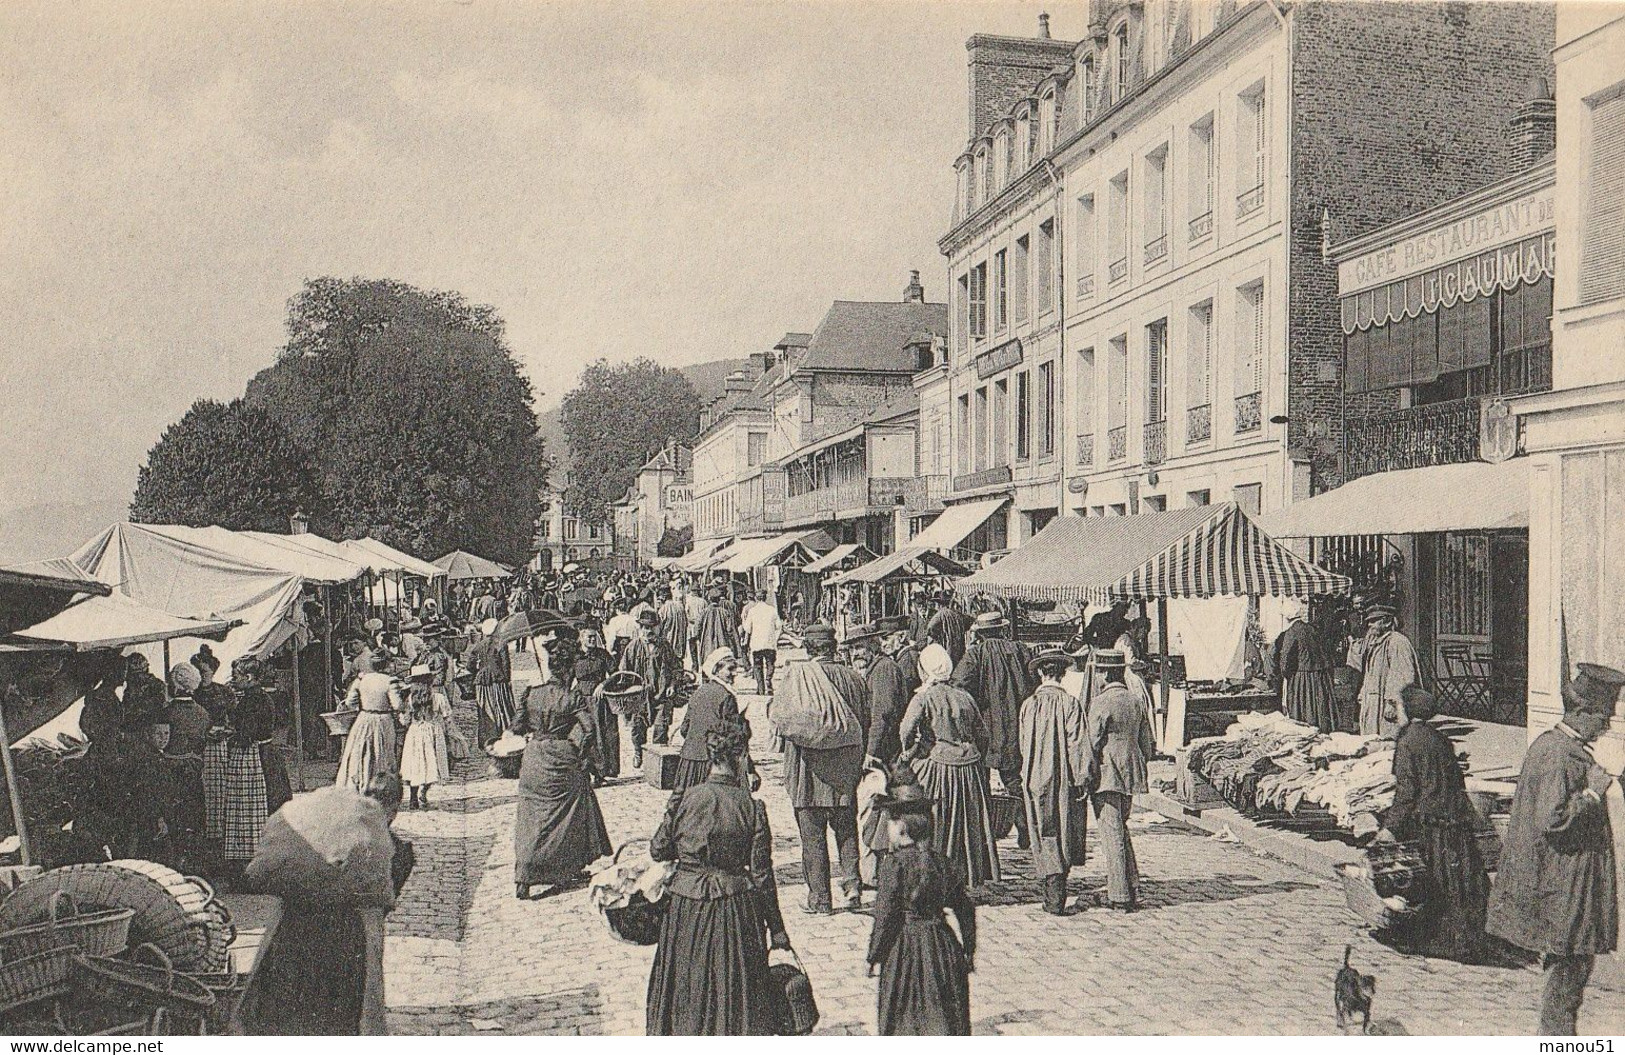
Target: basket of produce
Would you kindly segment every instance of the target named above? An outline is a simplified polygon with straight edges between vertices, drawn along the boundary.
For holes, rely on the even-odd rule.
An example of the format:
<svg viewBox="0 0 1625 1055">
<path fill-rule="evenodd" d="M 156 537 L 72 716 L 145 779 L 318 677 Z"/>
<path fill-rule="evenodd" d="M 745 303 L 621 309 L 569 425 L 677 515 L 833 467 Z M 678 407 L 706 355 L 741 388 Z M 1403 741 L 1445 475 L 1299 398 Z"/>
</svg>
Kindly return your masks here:
<svg viewBox="0 0 1625 1055">
<path fill-rule="evenodd" d="M 1018 818 L 1025 808 L 1020 797 L 996 792 L 989 797 L 989 823 L 995 841 L 1004 840 L 1014 828 Z"/>
<path fill-rule="evenodd" d="M 80 912 L 68 890 L 56 890 L 49 897 L 47 920 L 0 932 L 0 959 L 15 959 L 71 945 L 90 956 L 114 956 L 126 949 L 134 910 L 125 908 Z"/>
<path fill-rule="evenodd" d="M 330 712 L 324 712 L 319 715 L 326 725 L 330 736 L 347 736 L 350 732 L 360 713 L 359 709 L 350 709 Z"/>
<path fill-rule="evenodd" d="M 185 876 L 153 861 L 131 860 L 75 865 L 49 871 L 19 887 L 0 907 L 0 928 L 11 929 L 49 921 L 52 895 L 59 890 L 67 891 L 81 910 L 133 909 L 128 932 L 129 945 L 155 944 L 182 970 L 201 969 L 220 938 L 213 932 L 225 926 L 220 914 L 207 907 L 215 900 L 213 891 L 204 880 Z"/>
<path fill-rule="evenodd" d="M 518 777 L 527 741 L 525 737 L 508 730 L 500 737 L 486 746 L 485 751 L 491 759 L 491 768 L 497 776 L 506 779 L 513 779 Z"/>
<path fill-rule="evenodd" d="M 1425 899 L 1425 870 L 1422 860 L 1413 848 L 1404 844 L 1380 843 L 1367 849 L 1363 863 L 1340 863 L 1334 867 L 1342 886 L 1348 906 L 1353 913 L 1374 929 L 1387 930 L 1401 923 L 1416 913 Z"/>
<path fill-rule="evenodd" d="M 59 995 L 67 991 L 77 952 L 73 946 L 65 946 L 13 959 L 9 958 L 0 961 L 0 1013 Z"/>
<path fill-rule="evenodd" d="M 199 1032 L 203 1020 L 216 1001 L 214 993 L 195 978 L 176 970 L 169 957 L 155 945 L 143 944 L 136 949 L 131 960 L 76 956 L 70 980 L 76 1002 L 111 1012 L 115 1010 L 124 1015 L 165 1012 L 172 1033 L 182 1035 Z"/>
<path fill-rule="evenodd" d="M 601 912 L 612 935 L 619 940 L 632 944 L 647 946 L 657 944 L 664 914 L 666 886 L 676 868 L 670 862 L 656 862 L 649 856 L 649 840 L 632 840 L 618 848 L 609 866 L 592 875 L 589 885 L 589 898 Z"/>
</svg>

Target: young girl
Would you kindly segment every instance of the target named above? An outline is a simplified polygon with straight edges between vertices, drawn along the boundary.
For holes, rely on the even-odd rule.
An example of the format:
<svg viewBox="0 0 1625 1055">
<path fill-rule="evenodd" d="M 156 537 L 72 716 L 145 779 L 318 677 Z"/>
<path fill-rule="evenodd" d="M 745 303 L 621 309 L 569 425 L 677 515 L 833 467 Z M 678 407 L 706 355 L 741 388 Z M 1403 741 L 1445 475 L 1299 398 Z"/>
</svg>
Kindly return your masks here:
<svg viewBox="0 0 1625 1055">
<path fill-rule="evenodd" d="M 433 668 L 425 663 L 411 668 L 407 705 L 409 725 L 404 737 L 401 762 L 401 780 L 409 787 L 408 809 L 429 808 L 428 792 L 431 785 L 448 779 L 449 773 L 445 723 L 450 714 L 450 706 L 444 694 L 435 690 Z"/>
<path fill-rule="evenodd" d="M 879 1035 L 970 1035 L 969 974 L 973 970 L 976 939 L 975 910 L 956 865 L 932 847 L 932 801 L 919 784 L 908 784 L 878 802 L 886 812 L 891 852 L 883 856 L 867 961 L 871 977 L 879 967 L 878 1014 Z M 945 920 L 944 909 L 953 911 L 958 923 L 958 938 Z"/>
</svg>

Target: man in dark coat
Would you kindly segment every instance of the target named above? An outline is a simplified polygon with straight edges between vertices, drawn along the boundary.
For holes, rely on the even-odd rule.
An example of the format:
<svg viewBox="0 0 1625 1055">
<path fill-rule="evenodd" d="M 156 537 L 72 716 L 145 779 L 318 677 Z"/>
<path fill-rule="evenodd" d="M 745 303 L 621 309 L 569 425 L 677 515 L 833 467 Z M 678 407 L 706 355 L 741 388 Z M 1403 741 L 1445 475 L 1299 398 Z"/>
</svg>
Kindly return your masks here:
<svg viewBox="0 0 1625 1055">
<path fill-rule="evenodd" d="M 900 725 L 912 695 L 905 673 L 893 655 L 899 639 L 906 635 L 906 623 L 898 617 L 875 624 L 855 627 L 848 632 L 846 643 L 853 656 L 854 667 L 865 676 L 869 691 L 871 714 L 867 743 L 868 762 L 875 767 L 890 769 L 901 752 Z"/>
<path fill-rule="evenodd" d="M 1123 651 L 1099 648 L 1093 656 L 1099 681 L 1085 711 L 1090 751 L 1083 786 L 1089 789 L 1099 837 L 1099 853 L 1106 870 L 1109 907 L 1121 911 L 1134 911 L 1138 906 L 1139 873 L 1128 827 L 1133 795 L 1149 790 L 1147 760 L 1155 754 L 1155 743 L 1143 695 L 1129 689 L 1125 683 L 1126 659 Z"/>
<path fill-rule="evenodd" d="M 682 600 L 673 590 L 661 588 L 657 595 L 664 599 L 656 611 L 658 622 L 658 634 L 665 641 L 672 651 L 680 657 L 685 655 L 688 649 L 689 629 L 687 613 Z"/>
<path fill-rule="evenodd" d="M 955 608 L 951 591 L 943 590 L 934 597 L 937 609 L 927 624 L 926 635 L 928 641 L 937 643 L 946 649 L 955 664 L 959 663 L 966 651 L 966 635 L 970 628 L 970 619 Z"/>
<path fill-rule="evenodd" d="M 797 820 L 801 843 L 803 869 L 808 889 L 806 911 L 810 914 L 832 913 L 828 833 L 834 831 L 841 870 L 842 908 L 858 908 L 861 902 L 857 821 L 857 789 L 863 773 L 864 743 L 824 750 L 809 749 L 788 740 L 784 741 L 784 783 Z M 868 689 L 863 677 L 835 659 L 836 645 L 833 628 L 817 623 L 804 631 L 803 641 L 811 662 L 816 663 L 855 715 L 866 739 L 870 721 Z M 786 678 L 784 693 L 794 681 Z"/>
<path fill-rule="evenodd" d="M 697 636 L 698 654 L 702 660 L 719 648 L 726 648 L 739 655 L 737 634 L 738 620 L 724 601 L 722 590 L 714 588 L 707 593 L 708 600 L 697 624 Z"/>
<path fill-rule="evenodd" d="M 1118 638 L 1130 630 L 1131 622 L 1127 616 L 1130 605 L 1122 600 L 1112 605 L 1109 610 L 1098 613 L 1089 619 L 1084 634 L 1090 647 L 1100 649 L 1116 649 Z"/>
<path fill-rule="evenodd" d="M 667 744 L 674 707 L 674 696 L 683 661 L 657 633 L 658 619 L 653 611 L 644 611 L 637 622 L 637 636 L 626 645 L 622 653 L 618 669 L 635 672 L 646 685 L 646 704 L 644 710 L 631 716 L 631 733 L 634 749 L 633 768 L 641 767 L 646 737 L 657 744 Z"/>
<path fill-rule="evenodd" d="M 1613 838 L 1604 797 L 1614 779 L 1597 764 L 1587 748 L 1605 731 L 1625 682 L 1625 673 L 1593 664 L 1577 664 L 1578 677 L 1565 689 L 1564 720 L 1537 738 L 1527 752 L 1517 786 L 1488 913 L 1488 932 L 1542 956 L 1546 975 L 1538 1033 L 1543 1036 L 1575 1036 L 1577 1016 L 1597 956 L 1616 950 L 1618 926 Z"/>
<path fill-rule="evenodd" d="M 1022 703 L 1033 694 L 1035 682 L 1027 667 L 1027 657 L 1021 645 L 1003 636 L 1009 623 L 999 612 L 988 612 L 978 616 L 973 628 L 974 641 L 955 666 L 951 684 L 970 693 L 977 703 L 988 731 L 988 748 L 984 757 L 987 768 L 998 773 L 1008 794 L 1022 798 L 1019 716 Z M 1027 848 L 1030 842 L 1026 814 L 1020 813 L 1016 821 L 1019 848 Z"/>
</svg>

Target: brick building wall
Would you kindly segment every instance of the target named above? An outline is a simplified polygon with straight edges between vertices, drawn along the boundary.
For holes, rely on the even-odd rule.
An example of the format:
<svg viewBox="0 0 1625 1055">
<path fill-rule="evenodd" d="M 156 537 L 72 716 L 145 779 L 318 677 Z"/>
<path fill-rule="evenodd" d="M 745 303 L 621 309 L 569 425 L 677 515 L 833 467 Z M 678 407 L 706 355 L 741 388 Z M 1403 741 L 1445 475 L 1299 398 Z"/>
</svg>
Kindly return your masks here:
<svg viewBox="0 0 1625 1055">
<path fill-rule="evenodd" d="M 880 375 L 817 374 L 812 380 L 811 419 L 803 429 L 803 445 L 845 430 L 861 422 L 882 406 L 904 400 L 912 391 L 912 377 L 906 374 Z"/>
<path fill-rule="evenodd" d="M 1293 7 L 1292 118 L 1293 123 L 1289 330 L 1289 447 L 1312 454 L 1312 489 L 1318 492 L 1341 484 L 1341 427 L 1344 415 L 1366 414 L 1396 406 L 1397 392 L 1344 397 L 1342 388 L 1343 341 L 1338 308 L 1336 270 L 1322 259 L 1322 241 L 1340 242 L 1481 187 L 1525 168 L 1512 144 L 1508 128 L 1532 76 L 1551 76 L 1555 20 L 1554 5 L 1513 3 L 1360 3 L 1310 2 Z M 1312 447 L 1306 431 L 1310 420 L 1327 422 L 1330 436 Z M 1330 232 L 1322 231 L 1322 210 L 1330 213 Z"/>
<path fill-rule="evenodd" d="M 1040 81 L 1057 67 L 1070 65 L 1073 42 L 1055 40 L 1010 38 L 978 34 L 971 37 L 967 44 L 969 67 L 969 86 L 968 137 L 973 139 L 985 131 L 991 122 L 1008 115 L 1017 102 L 1031 94 Z"/>
</svg>

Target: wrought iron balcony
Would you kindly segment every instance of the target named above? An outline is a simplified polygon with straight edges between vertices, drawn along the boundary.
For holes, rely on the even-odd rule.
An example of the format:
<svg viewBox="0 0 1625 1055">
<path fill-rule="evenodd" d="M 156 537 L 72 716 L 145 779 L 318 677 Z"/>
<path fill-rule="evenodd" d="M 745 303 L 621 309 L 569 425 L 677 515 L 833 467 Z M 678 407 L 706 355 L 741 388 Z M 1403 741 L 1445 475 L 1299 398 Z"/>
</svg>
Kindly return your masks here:
<svg viewBox="0 0 1625 1055">
<path fill-rule="evenodd" d="M 1080 299 L 1093 296 L 1095 289 L 1095 276 L 1091 273 L 1077 277 L 1077 295 Z"/>
<path fill-rule="evenodd" d="M 1237 195 L 1237 218 L 1241 219 L 1252 215 L 1263 209 L 1265 198 L 1265 187 L 1263 183 Z"/>
<path fill-rule="evenodd" d="M 1261 411 L 1262 407 L 1261 394 L 1256 392 L 1235 397 L 1235 430 L 1238 434 L 1256 431 L 1261 428 Z"/>
<path fill-rule="evenodd" d="M 1109 266 L 1109 282 L 1115 283 L 1124 279 L 1128 273 L 1128 258 L 1125 256 L 1111 262 Z"/>
<path fill-rule="evenodd" d="M 1156 421 L 1146 423 L 1144 427 L 1144 462 L 1148 465 L 1160 464 L 1166 460 L 1166 421 Z"/>
<path fill-rule="evenodd" d="M 782 520 L 789 525 L 859 517 L 895 508 L 899 497 L 905 495 L 905 487 L 914 481 L 896 478 L 858 478 L 790 496 L 784 500 Z"/>
<path fill-rule="evenodd" d="M 1196 242 L 1209 236 L 1213 233 L 1214 225 L 1214 213 L 1210 210 L 1194 218 L 1189 223 L 1189 241 Z"/>
<path fill-rule="evenodd" d="M 1080 435 L 1076 438 L 1077 463 L 1082 466 L 1091 466 L 1094 462 L 1094 435 L 1091 433 Z"/>
<path fill-rule="evenodd" d="M 953 479 L 953 491 L 958 492 L 968 491 L 1001 484 L 1009 484 L 1012 480 L 1011 466 L 1005 465 L 990 468 L 967 474 L 956 475 Z"/>
<path fill-rule="evenodd" d="M 1108 443 L 1108 462 L 1116 462 L 1127 458 L 1127 425 L 1115 427 L 1109 430 L 1107 435 Z"/>
<path fill-rule="evenodd" d="M 1209 441 L 1212 436 L 1212 408 L 1210 404 L 1206 404 L 1188 408 L 1186 422 L 1186 444 L 1194 444 Z"/>
<path fill-rule="evenodd" d="M 1475 461 L 1480 457 L 1481 397 L 1461 399 L 1375 414 L 1360 418 L 1349 417 L 1344 426 L 1344 472 L 1346 481 L 1384 471 Z"/>
<path fill-rule="evenodd" d="M 1168 239 L 1165 234 L 1145 244 L 1144 250 L 1144 262 L 1148 266 L 1161 261 L 1168 256 Z"/>
</svg>

